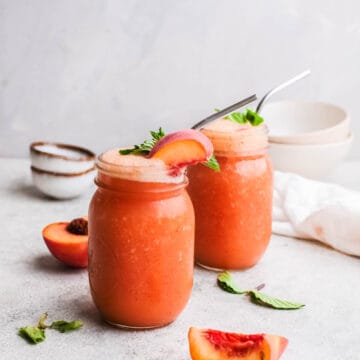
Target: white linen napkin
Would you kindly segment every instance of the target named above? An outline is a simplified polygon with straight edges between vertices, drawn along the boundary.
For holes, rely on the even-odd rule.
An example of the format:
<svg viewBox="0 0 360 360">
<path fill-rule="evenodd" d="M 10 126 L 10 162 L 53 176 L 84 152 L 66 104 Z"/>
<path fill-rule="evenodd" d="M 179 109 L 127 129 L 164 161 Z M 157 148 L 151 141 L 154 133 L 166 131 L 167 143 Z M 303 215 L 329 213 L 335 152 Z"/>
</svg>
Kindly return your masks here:
<svg viewBox="0 0 360 360">
<path fill-rule="evenodd" d="M 294 174 L 275 171 L 274 186 L 273 219 L 273 233 L 293 237 L 318 240 L 342 252 L 352 255 L 360 256 L 360 193 L 355 191 L 350 190 L 338 185 L 307 179 Z"/>
</svg>

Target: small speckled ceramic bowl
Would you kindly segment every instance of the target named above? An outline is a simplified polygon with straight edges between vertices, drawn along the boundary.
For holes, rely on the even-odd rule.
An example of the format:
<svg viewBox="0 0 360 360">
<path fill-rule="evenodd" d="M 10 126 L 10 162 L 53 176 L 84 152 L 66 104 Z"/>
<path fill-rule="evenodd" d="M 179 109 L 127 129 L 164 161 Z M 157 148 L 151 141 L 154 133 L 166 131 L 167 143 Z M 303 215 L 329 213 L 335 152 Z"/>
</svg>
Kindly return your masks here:
<svg viewBox="0 0 360 360">
<path fill-rule="evenodd" d="M 34 185 L 43 193 L 51 197 L 59 199 L 67 199 L 76 197 L 87 191 L 93 181 L 95 174 L 95 163 L 96 155 L 91 151 L 87 149 L 73 145 L 47 142 L 35 142 L 30 145 L 31 170 Z"/>
<path fill-rule="evenodd" d="M 94 168 L 96 155 L 91 151 L 87 149 L 73 145 L 47 142 L 33 142 L 30 146 L 30 157 L 32 166 L 41 170 L 65 174 L 72 173 L 78 173 Z"/>
<path fill-rule="evenodd" d="M 34 185 L 43 193 L 51 197 L 58 199 L 68 199 L 76 197 L 87 191 L 92 183 L 96 172 L 95 167 L 80 173 L 67 174 L 45 171 L 32 166 L 31 169 L 33 181 Z"/>
</svg>

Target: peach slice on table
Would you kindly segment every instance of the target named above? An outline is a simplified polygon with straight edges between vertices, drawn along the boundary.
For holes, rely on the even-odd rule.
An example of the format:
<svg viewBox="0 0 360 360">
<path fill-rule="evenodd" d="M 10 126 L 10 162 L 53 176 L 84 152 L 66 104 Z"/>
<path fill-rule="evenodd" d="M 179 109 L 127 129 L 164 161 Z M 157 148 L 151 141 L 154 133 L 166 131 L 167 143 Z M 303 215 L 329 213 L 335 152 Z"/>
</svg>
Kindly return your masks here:
<svg viewBox="0 0 360 360">
<path fill-rule="evenodd" d="M 188 333 L 190 352 L 192 360 L 223 360 L 227 359 L 236 360 L 278 360 L 287 346 L 288 340 L 281 336 L 265 334 L 254 334 L 250 335 L 244 334 L 225 332 L 217 330 L 191 327 Z"/>
<path fill-rule="evenodd" d="M 170 168 L 182 168 L 188 165 L 190 165 L 208 161 L 211 157 L 213 153 L 213 146 L 210 140 L 203 134 L 197 130 L 189 129 L 175 132 L 167 135 L 160 139 L 149 153 L 149 157 L 160 159 Z"/>
<path fill-rule="evenodd" d="M 72 220 L 71 222 L 58 222 L 47 225 L 42 231 L 43 238 L 51 254 L 60 261 L 69 266 L 76 267 L 87 267 L 88 263 L 88 228 L 87 217 L 84 217 Z"/>
</svg>

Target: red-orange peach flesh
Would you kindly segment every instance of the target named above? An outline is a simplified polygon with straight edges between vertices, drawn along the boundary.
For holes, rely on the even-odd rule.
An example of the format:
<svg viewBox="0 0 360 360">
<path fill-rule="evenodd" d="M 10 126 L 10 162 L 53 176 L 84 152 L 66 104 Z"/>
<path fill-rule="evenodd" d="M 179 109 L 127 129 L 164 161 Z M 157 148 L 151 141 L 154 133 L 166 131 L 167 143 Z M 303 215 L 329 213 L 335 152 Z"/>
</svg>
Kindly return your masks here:
<svg viewBox="0 0 360 360">
<path fill-rule="evenodd" d="M 72 267 L 86 267 L 88 263 L 88 235 L 78 235 L 70 233 L 67 229 L 69 222 L 60 222 L 47 225 L 43 230 L 42 233 L 44 240 L 51 254 L 60 261 Z"/>
<path fill-rule="evenodd" d="M 261 334 L 246 334 L 232 333 L 209 329 L 202 329 L 191 327 L 188 333 L 189 346 L 192 360 L 261 360 L 278 360 L 286 347 L 288 342 L 286 338 L 277 335 Z"/>
</svg>

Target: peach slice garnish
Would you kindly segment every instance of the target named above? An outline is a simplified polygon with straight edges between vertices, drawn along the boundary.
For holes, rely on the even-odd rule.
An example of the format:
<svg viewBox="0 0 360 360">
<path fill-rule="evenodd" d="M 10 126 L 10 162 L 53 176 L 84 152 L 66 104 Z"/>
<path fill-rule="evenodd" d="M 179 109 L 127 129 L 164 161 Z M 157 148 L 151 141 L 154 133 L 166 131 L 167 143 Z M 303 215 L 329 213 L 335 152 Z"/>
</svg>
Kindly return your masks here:
<svg viewBox="0 0 360 360">
<path fill-rule="evenodd" d="M 213 146 L 210 140 L 203 134 L 197 130 L 189 129 L 184 129 L 186 130 L 179 131 L 166 135 L 157 142 L 149 154 L 149 157 L 160 159 L 170 168 L 181 168 L 190 165 L 208 161 L 213 153 Z"/>
<path fill-rule="evenodd" d="M 188 333 L 190 352 L 192 360 L 254 360 L 278 360 L 287 346 L 288 340 L 281 336 L 265 334 L 247 334 L 233 333 L 210 329 L 203 329 L 191 327 Z"/>
<path fill-rule="evenodd" d="M 84 217 L 70 221 L 72 222 L 58 222 L 47 225 L 42 231 L 43 238 L 51 254 L 60 261 L 67 265 L 74 267 L 86 267 L 88 264 L 88 244 L 87 221 L 87 217 Z"/>
</svg>

